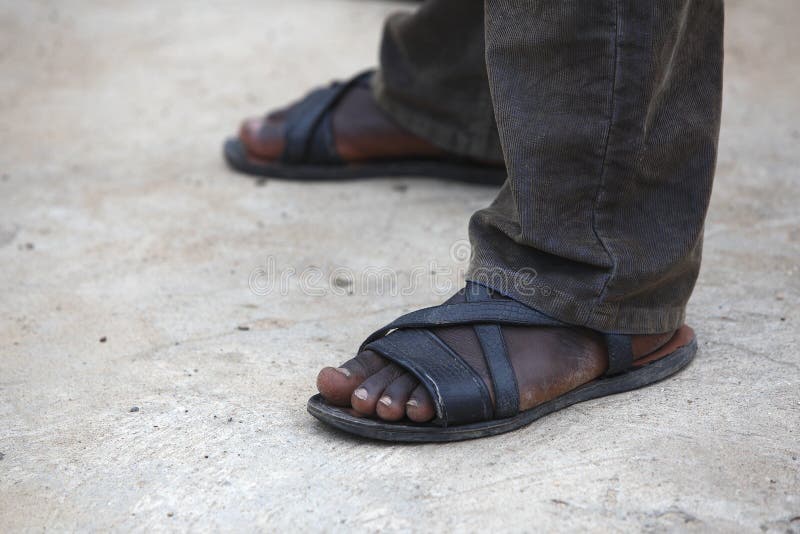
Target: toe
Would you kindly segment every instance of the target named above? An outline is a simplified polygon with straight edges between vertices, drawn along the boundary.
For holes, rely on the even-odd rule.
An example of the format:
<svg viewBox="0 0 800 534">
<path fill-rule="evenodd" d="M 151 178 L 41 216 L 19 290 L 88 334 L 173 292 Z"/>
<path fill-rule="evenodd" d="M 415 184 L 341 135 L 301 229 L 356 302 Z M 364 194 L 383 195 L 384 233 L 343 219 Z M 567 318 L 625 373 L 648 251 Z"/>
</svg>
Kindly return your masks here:
<svg viewBox="0 0 800 534">
<path fill-rule="evenodd" d="M 372 351 L 364 351 L 338 368 L 326 367 L 319 372 L 317 379 L 317 388 L 321 395 L 331 404 L 341 406 L 350 406 L 350 399 L 356 388 L 367 378 L 386 366 L 388 362 Z"/>
<path fill-rule="evenodd" d="M 383 392 L 393 381 L 405 372 L 401 367 L 390 363 L 362 382 L 354 391 L 351 397 L 351 406 L 360 413 L 366 415 L 371 415 L 375 413 L 377 403 Z"/>
<path fill-rule="evenodd" d="M 279 159 L 283 151 L 284 146 L 283 123 L 279 121 L 267 119 L 259 117 L 244 120 L 240 128 L 239 137 L 249 154 L 261 159 L 274 160 Z"/>
<path fill-rule="evenodd" d="M 345 366 L 338 367 L 340 368 L 327 367 L 323 368 L 319 373 L 317 377 L 317 388 L 320 393 L 328 403 L 339 406 L 349 406 L 352 393 L 360 383 L 364 380 L 363 376 L 356 375 Z"/>
<path fill-rule="evenodd" d="M 406 404 L 406 414 L 411 421 L 420 422 L 426 422 L 432 420 L 435 415 L 435 411 L 432 399 L 426 388 L 420 384 L 412 392 L 409 399 Z"/>
<path fill-rule="evenodd" d="M 376 413 L 382 419 L 389 421 L 396 421 L 402 419 L 405 415 L 405 404 L 409 400 L 411 393 L 418 384 L 417 379 L 409 373 L 403 373 L 390 384 L 386 388 L 379 397 L 376 407 Z"/>
</svg>

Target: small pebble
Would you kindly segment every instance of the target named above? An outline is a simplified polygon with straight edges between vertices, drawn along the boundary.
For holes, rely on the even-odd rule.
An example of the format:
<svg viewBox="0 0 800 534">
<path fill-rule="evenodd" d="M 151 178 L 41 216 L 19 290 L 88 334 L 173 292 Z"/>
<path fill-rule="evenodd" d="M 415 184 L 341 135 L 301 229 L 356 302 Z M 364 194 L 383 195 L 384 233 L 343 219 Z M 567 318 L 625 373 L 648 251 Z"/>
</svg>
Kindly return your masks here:
<svg viewBox="0 0 800 534">
<path fill-rule="evenodd" d="M 107 337 L 105 336 L 104 336 L 99 339 L 100 344 L 101 343 L 105 343 L 107 341 Z"/>
<path fill-rule="evenodd" d="M 129 412 L 139 412 L 140 410 L 140 408 L 138 406 L 134 406 L 130 408 Z"/>
<path fill-rule="evenodd" d="M 245 325 L 240 325 L 236 328 L 241 331 L 249 331 L 250 329 L 250 327 Z"/>
<path fill-rule="evenodd" d="M 345 277 L 337 277 L 333 280 L 333 284 L 337 287 L 342 288 L 346 288 L 352 286 L 353 284 L 352 280 L 349 279 Z"/>
</svg>

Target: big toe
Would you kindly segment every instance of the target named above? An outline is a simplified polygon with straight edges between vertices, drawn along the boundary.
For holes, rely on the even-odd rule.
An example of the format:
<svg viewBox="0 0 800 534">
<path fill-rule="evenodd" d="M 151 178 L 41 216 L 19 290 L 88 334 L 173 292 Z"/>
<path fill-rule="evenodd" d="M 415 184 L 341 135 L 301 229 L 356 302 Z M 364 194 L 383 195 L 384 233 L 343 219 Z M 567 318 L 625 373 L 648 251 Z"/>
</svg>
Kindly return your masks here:
<svg viewBox="0 0 800 534">
<path fill-rule="evenodd" d="M 283 132 L 283 122 L 262 117 L 248 118 L 242 122 L 239 133 L 239 138 L 246 148 L 248 153 L 260 159 L 275 160 L 281 156 L 284 147 Z"/>
<path fill-rule="evenodd" d="M 317 377 L 317 389 L 327 402 L 339 406 L 350 406 L 350 399 L 353 392 L 364 379 L 364 377 L 356 374 L 344 367 L 335 368 L 331 367 L 325 367 L 319 373 Z"/>
<path fill-rule="evenodd" d="M 340 406 L 351 406 L 351 397 L 358 386 L 363 383 L 366 379 L 386 366 L 388 362 L 372 351 L 364 351 L 338 368 L 326 367 L 321 370 L 317 377 L 317 389 L 328 403 Z"/>
</svg>

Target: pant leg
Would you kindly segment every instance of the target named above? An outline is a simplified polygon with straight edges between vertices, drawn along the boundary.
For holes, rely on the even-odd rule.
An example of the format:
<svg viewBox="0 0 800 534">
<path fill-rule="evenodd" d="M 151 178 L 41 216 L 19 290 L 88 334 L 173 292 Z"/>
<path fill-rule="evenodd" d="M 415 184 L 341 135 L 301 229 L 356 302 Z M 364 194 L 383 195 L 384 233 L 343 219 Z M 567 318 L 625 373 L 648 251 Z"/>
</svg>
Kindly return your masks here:
<svg viewBox="0 0 800 534">
<path fill-rule="evenodd" d="M 483 281 L 541 311 L 571 323 L 619 333 L 656 333 L 676 329 L 684 320 L 684 311 L 700 267 L 703 227 L 714 175 L 721 105 L 723 9 L 722 0 L 600 0 L 589 2 L 558 0 L 486 0 L 486 39 L 488 76 L 509 179 L 491 206 L 474 214 L 469 227 L 475 255 L 468 277 Z"/>
<path fill-rule="evenodd" d="M 502 154 L 495 124 L 486 70 L 484 40 L 484 8 L 482 0 L 428 0 L 412 14 L 398 14 L 390 17 L 385 26 L 380 55 L 380 68 L 373 82 L 374 94 L 379 105 L 408 130 L 451 152 L 478 159 L 502 161 Z"/>
</svg>

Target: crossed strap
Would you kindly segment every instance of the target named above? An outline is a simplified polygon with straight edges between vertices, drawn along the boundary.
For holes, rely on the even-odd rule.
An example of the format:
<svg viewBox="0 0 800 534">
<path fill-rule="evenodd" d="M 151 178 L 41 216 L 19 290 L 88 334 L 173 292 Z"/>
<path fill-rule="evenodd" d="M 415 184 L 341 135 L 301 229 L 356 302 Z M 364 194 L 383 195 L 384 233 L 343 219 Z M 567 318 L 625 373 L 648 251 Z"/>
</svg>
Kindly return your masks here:
<svg viewBox="0 0 800 534">
<path fill-rule="evenodd" d="M 519 413 L 519 389 L 510 359 L 501 326 L 533 326 L 574 327 L 513 300 L 493 298 L 489 289 L 477 283 L 467 282 L 465 290 L 466 301 L 441 305 L 412 312 L 402 316 L 371 334 L 362 345 L 360 350 L 371 350 L 403 367 L 416 376 L 431 394 L 437 413 L 437 422 L 443 425 L 462 424 L 511 417 Z M 487 387 L 480 375 L 459 355 L 432 332 L 430 328 L 471 324 L 480 343 L 491 379 L 495 398 L 494 408 Z M 606 375 L 623 373 L 631 368 L 633 360 L 630 335 L 603 333 L 608 351 L 609 364 Z"/>
<path fill-rule="evenodd" d="M 289 164 L 338 164 L 343 162 L 336 151 L 332 123 L 332 115 L 331 111 L 344 95 L 352 88 L 360 84 L 367 83 L 375 71 L 364 71 L 345 82 L 335 82 L 327 87 L 314 90 L 287 111 L 285 131 L 285 147 L 281 158 L 282 162 Z"/>
</svg>

